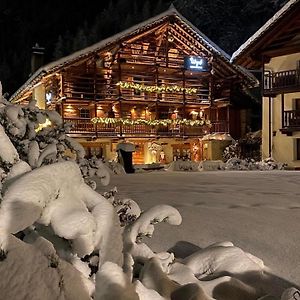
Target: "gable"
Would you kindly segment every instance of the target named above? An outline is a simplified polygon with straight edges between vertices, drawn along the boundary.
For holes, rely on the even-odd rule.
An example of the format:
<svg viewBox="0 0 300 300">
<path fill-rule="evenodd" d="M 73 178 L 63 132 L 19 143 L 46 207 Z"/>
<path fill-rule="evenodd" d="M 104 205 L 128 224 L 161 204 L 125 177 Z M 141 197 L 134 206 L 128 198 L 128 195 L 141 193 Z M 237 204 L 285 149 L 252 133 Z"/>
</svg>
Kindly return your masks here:
<svg viewBox="0 0 300 300">
<path fill-rule="evenodd" d="M 98 56 L 97 65 L 100 66 L 104 63 L 107 52 L 112 55 L 114 61 L 121 52 L 123 56 L 127 50 L 128 61 L 133 60 L 137 56 L 145 62 L 154 58 L 158 61 L 154 63 L 163 65 L 165 63 L 162 58 L 166 56 L 169 64 L 173 60 L 180 60 L 183 68 L 183 58 L 188 55 L 203 56 L 211 60 L 213 67 L 214 77 L 219 78 L 235 76 L 241 77 L 250 83 L 256 83 L 256 79 L 239 67 L 232 65 L 229 60 L 229 56 L 183 17 L 178 12 L 175 8 L 170 8 L 169 10 L 161 14 L 111 37 L 75 53 L 51 63 L 41 68 L 34 74 L 29 79 L 9 100 L 15 101 L 27 92 L 44 77 L 54 73 L 70 68 L 75 68 L 79 65 L 89 67 L 94 59 Z M 148 55 L 152 50 L 152 56 Z"/>
<path fill-rule="evenodd" d="M 259 68 L 262 64 L 262 56 L 266 60 L 273 57 L 295 53 L 300 51 L 300 0 L 291 0 L 280 10 L 263 26 L 238 49 L 233 55 L 231 61 L 248 68 Z"/>
</svg>

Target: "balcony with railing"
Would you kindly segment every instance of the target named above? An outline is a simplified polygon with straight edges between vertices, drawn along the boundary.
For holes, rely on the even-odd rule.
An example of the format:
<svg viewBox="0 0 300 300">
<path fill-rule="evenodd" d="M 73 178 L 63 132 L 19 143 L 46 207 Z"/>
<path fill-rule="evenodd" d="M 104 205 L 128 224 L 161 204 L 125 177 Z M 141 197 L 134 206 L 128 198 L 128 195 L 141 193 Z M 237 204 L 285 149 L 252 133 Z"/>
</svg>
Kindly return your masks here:
<svg viewBox="0 0 300 300">
<path fill-rule="evenodd" d="M 265 96 L 278 95 L 276 94 L 294 92 L 300 91 L 300 69 L 293 69 L 295 70 L 290 70 L 277 72 L 273 72 L 267 71 L 264 73 L 263 86 L 263 92 Z"/>
<path fill-rule="evenodd" d="M 200 137 L 208 133 L 219 132 L 224 133 L 228 132 L 228 125 L 226 121 L 221 121 L 211 122 L 210 126 L 205 125 L 201 126 L 191 126 L 179 124 L 158 125 L 156 126 L 144 124 L 132 124 L 93 123 L 89 118 L 64 118 L 64 122 L 70 124 L 70 134 L 73 135 L 88 137 L 88 136 L 101 137 Z"/>
<path fill-rule="evenodd" d="M 283 116 L 283 122 L 281 132 L 287 134 L 287 135 L 291 135 L 296 131 L 300 131 L 300 110 L 290 110 L 288 111 L 284 111 Z"/>
</svg>

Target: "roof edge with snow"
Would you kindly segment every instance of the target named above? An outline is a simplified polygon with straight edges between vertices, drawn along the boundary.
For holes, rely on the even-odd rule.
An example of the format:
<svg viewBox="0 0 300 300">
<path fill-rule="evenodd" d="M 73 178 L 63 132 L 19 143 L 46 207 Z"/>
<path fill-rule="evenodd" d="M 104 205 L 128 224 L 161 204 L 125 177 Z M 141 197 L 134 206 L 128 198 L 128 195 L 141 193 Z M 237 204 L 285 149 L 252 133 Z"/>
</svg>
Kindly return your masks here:
<svg viewBox="0 0 300 300">
<path fill-rule="evenodd" d="M 225 60 L 230 64 L 230 55 L 229 55 L 212 41 L 190 22 L 178 12 L 174 5 L 170 5 L 169 9 L 143 22 L 136 24 L 129 28 L 103 40 L 76 52 L 49 63 L 41 67 L 33 74 L 30 77 L 9 99 L 12 102 L 16 101 L 18 97 L 22 96 L 27 91 L 37 84 L 41 78 L 48 73 L 53 72 L 66 65 L 72 64 L 74 62 L 87 57 L 93 53 L 102 49 L 125 38 L 129 35 L 133 35 L 137 32 L 142 30 L 147 27 L 151 26 L 167 17 L 174 15 L 176 16 L 189 26 L 197 35 L 207 48 Z M 231 65 L 232 67 L 250 79 L 253 83 L 254 81 L 250 74 L 238 66 Z"/>
<path fill-rule="evenodd" d="M 288 12 L 300 1 L 298 0 L 290 0 L 271 18 L 257 31 L 244 43 L 233 53 L 230 61 L 233 63 L 234 62 L 246 51 L 263 35 L 272 27 L 280 21 L 286 14 Z"/>
</svg>

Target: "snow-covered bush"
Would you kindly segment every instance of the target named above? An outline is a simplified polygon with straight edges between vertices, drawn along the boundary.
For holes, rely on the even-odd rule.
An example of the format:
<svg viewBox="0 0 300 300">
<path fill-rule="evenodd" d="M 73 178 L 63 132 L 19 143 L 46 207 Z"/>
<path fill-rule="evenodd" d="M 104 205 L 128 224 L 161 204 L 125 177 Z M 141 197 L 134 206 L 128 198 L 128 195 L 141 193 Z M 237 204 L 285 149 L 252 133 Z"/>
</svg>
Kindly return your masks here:
<svg viewBox="0 0 300 300">
<path fill-rule="evenodd" d="M 112 173 L 113 174 L 119 175 L 126 174 L 124 167 L 119 163 L 115 161 L 109 161 L 105 162 L 105 163 L 108 168 Z"/>
<path fill-rule="evenodd" d="M 234 158 L 238 158 L 239 154 L 239 145 L 237 141 L 234 141 L 233 143 L 225 148 L 222 155 L 224 163 L 225 161 L 226 163 L 229 159 Z"/>
<path fill-rule="evenodd" d="M 32 169 L 45 165 L 66 160 L 75 160 L 79 165 L 86 182 L 95 187 L 95 182 L 90 179 L 91 176 L 100 176 L 102 185 L 107 185 L 109 181 L 109 173 L 100 160 L 89 160 L 85 158 L 85 150 L 79 143 L 67 135 L 70 129 L 70 124 L 64 124 L 60 115 L 54 111 L 40 109 L 36 106 L 36 102 L 32 101 L 23 106 L 10 103 L 2 97 L 0 101 L 0 131 L 4 131 L 16 149 L 18 154 L 18 159 L 27 162 Z M 3 161 L 0 168 L 9 168 L 9 165 L 5 165 Z M 4 132 L 0 132 L 2 137 Z"/>
<path fill-rule="evenodd" d="M 287 164 L 285 163 L 277 162 L 272 158 L 267 158 L 259 162 L 256 162 L 256 166 L 257 165 L 259 170 L 265 171 L 272 170 L 284 170 L 286 168 Z"/>
<path fill-rule="evenodd" d="M 261 131 L 247 133 L 245 137 L 238 139 L 240 140 L 233 141 L 231 145 L 227 146 L 224 150 L 223 155 L 223 159 L 226 163 L 229 159 L 234 158 L 245 159 L 259 161 L 261 160 L 261 153 L 260 149 L 261 143 Z"/>
<path fill-rule="evenodd" d="M 130 199 L 120 200 L 116 198 L 116 187 L 102 196 L 85 183 L 83 176 L 95 175 L 103 166 L 96 161 L 92 162 L 93 171 L 82 161 L 72 161 L 59 160 L 59 151 L 63 159 L 62 149 L 56 146 L 63 140 L 73 144 L 72 140 L 65 137 L 60 140 L 61 132 L 58 128 L 50 141 L 47 136 L 43 142 L 31 130 L 35 122 L 29 122 L 24 111 L 5 103 L 0 109 L 9 113 L 1 115 L 0 136 L 0 172 L 3 184 L 0 188 L 0 299 L 36 300 L 40 299 L 49 300 L 63 299 L 82 300 L 205 300 L 255 300 L 267 294 L 258 283 L 264 280 L 264 266 L 261 260 L 228 242 L 219 243 L 200 250 L 181 260 L 175 258 L 173 253 L 167 252 L 155 253 L 142 239 L 153 236 L 155 223 L 165 222 L 174 225 L 179 225 L 182 219 L 178 210 L 167 205 L 159 205 L 143 212 L 139 208 L 136 202 Z M 289 300 L 299 291 L 295 289 L 288 289 L 282 295 L 281 300 Z M 107 181 L 107 177 L 100 174 L 102 180 Z M 6 117 L 14 122 L 7 123 Z M 247 278 L 246 274 L 251 274 L 251 278 Z"/>
<path fill-rule="evenodd" d="M 166 170 L 169 171 L 198 171 L 199 162 L 196 162 L 188 160 L 177 160 L 172 162 L 167 166 Z"/>
<path fill-rule="evenodd" d="M 256 161 L 253 159 L 248 159 L 230 158 L 225 164 L 225 170 L 258 170 L 262 171 L 279 170 L 284 170 L 286 166 L 286 164 L 278 162 L 277 162 L 272 158 L 268 158 L 264 160 L 260 161 Z"/>
<path fill-rule="evenodd" d="M 118 214 L 120 223 L 122 227 L 130 224 L 136 220 L 140 215 L 141 214 L 141 210 L 137 203 L 134 200 L 130 199 L 121 199 L 117 197 L 116 198 L 117 191 L 117 187 L 114 187 L 113 189 L 107 192 L 103 193 L 103 196 L 110 201 L 116 210 L 117 214 Z"/>
</svg>

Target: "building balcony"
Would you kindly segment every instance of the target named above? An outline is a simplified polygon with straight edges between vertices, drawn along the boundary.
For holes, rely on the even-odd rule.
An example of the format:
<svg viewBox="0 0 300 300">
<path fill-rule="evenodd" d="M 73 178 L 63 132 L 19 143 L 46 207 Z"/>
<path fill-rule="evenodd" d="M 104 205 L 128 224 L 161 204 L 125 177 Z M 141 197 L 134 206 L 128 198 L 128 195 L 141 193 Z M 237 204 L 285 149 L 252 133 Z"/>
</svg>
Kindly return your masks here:
<svg viewBox="0 0 300 300">
<path fill-rule="evenodd" d="M 185 137 L 200 137 L 206 134 L 215 132 L 228 133 L 228 126 L 226 121 L 221 121 L 211 122 L 211 126 L 203 125 L 205 126 L 193 126 L 169 124 L 167 126 L 161 125 L 154 126 L 142 124 L 127 125 L 98 123 L 94 124 L 89 118 L 64 118 L 64 122 L 71 124 L 71 128 L 69 134 L 73 136 L 84 137 L 105 137 L 109 138 L 118 137 Z"/>
<path fill-rule="evenodd" d="M 284 111 L 283 116 L 283 127 L 281 130 L 281 132 L 290 136 L 296 131 L 300 131 L 300 110 L 291 110 L 287 111 Z"/>
<path fill-rule="evenodd" d="M 263 82 L 263 92 L 264 96 L 275 96 L 282 93 L 287 93 L 296 92 L 300 91 L 300 69 L 293 69 L 295 70 L 291 70 L 276 72 L 265 72 Z"/>
</svg>

